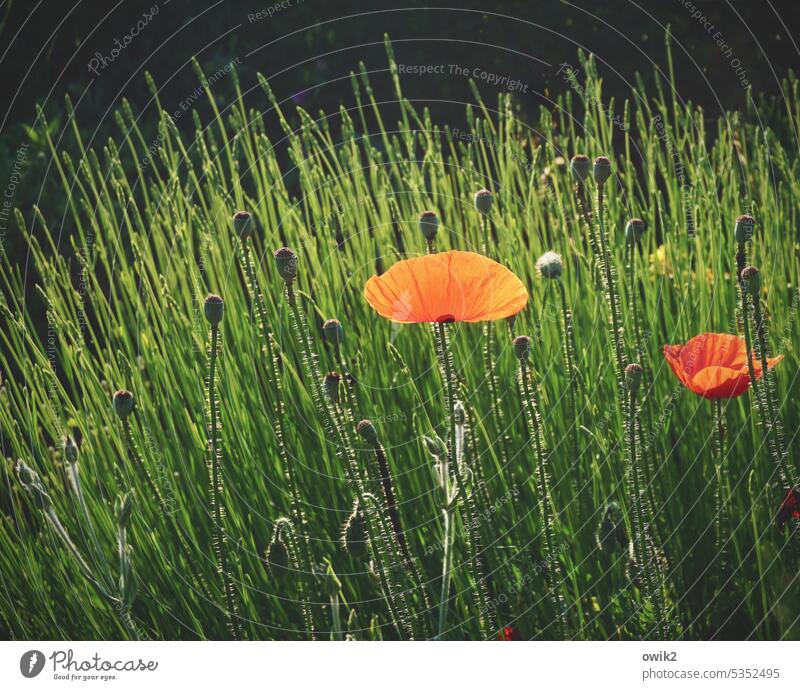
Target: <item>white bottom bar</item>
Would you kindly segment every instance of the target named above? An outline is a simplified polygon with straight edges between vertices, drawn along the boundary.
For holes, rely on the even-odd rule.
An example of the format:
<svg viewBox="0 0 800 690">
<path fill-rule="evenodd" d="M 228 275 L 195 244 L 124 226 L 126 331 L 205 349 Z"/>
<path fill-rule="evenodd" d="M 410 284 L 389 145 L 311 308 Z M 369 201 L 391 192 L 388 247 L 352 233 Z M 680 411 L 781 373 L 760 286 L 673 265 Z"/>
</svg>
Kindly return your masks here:
<svg viewBox="0 0 800 690">
<path fill-rule="evenodd" d="M 598 688 L 621 689 L 678 685 L 689 687 L 799 687 L 800 642 L 761 643 L 757 642 L 690 642 L 668 643 L 606 642 L 567 643 L 549 642 L 426 643 L 182 642 L 73 642 L 0 642 L 0 688 L 92 687 L 137 688 L 220 688 L 227 690 L 254 687 L 282 690 L 308 689 L 349 690 L 366 687 L 384 690 L 437 687 L 449 690 L 496 690 Z"/>
</svg>

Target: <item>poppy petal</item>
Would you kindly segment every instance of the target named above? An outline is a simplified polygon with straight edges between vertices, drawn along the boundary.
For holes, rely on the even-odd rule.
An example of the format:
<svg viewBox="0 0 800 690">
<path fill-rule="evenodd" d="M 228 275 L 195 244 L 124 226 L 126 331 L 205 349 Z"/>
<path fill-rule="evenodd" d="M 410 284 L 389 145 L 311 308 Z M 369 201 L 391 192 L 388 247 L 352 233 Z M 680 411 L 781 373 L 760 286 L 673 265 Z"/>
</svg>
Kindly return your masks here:
<svg viewBox="0 0 800 690">
<path fill-rule="evenodd" d="M 716 333 L 703 333 L 692 338 L 684 345 L 665 345 L 663 351 L 665 359 L 680 381 L 688 388 L 700 396 L 711 399 L 737 397 L 746 391 L 751 385 L 747 361 L 747 352 L 745 340 L 737 335 Z M 760 362 L 754 359 L 753 368 L 756 378 L 760 378 L 762 373 Z M 770 369 L 784 357 L 778 356 L 767 360 Z"/>
<path fill-rule="evenodd" d="M 380 315 L 393 321 L 403 323 L 449 321 L 463 321 L 470 322 L 500 319 L 518 313 L 527 303 L 528 295 L 525 286 L 509 269 L 486 257 L 475 253 L 456 250 L 404 260 L 396 263 L 380 276 L 372 276 L 364 287 L 364 297 Z"/>
</svg>

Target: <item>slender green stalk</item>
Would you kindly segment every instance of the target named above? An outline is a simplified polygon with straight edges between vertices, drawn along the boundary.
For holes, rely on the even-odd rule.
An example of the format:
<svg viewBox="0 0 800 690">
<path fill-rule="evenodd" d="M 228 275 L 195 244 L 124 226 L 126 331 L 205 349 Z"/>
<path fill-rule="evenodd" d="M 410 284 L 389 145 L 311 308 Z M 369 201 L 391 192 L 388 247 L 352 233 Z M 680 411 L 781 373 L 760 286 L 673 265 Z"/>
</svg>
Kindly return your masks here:
<svg viewBox="0 0 800 690">
<path fill-rule="evenodd" d="M 561 301 L 563 324 L 562 351 L 567 379 L 568 392 L 567 396 L 568 404 L 567 413 L 570 426 L 570 457 L 577 462 L 581 456 L 578 432 L 580 424 L 580 416 L 577 401 L 577 380 L 578 374 L 574 360 L 576 350 L 574 340 L 574 332 L 572 322 L 572 315 L 568 305 L 565 287 L 560 277 L 556 279 Z"/>
<path fill-rule="evenodd" d="M 554 516 L 551 501 L 551 493 L 547 453 L 540 420 L 538 397 L 529 380 L 531 375 L 527 363 L 530 344 L 519 337 L 515 341 L 519 363 L 519 376 L 522 392 L 523 413 L 534 448 L 536 463 L 534 471 L 537 497 L 542 525 L 542 534 L 544 542 L 544 559 L 548 580 L 548 589 L 554 609 L 560 639 L 568 639 L 569 631 L 565 599 L 562 591 L 564 583 L 561 561 L 562 548 L 558 541 L 554 527 Z"/>
<path fill-rule="evenodd" d="M 234 228 L 237 228 L 236 217 L 243 218 L 240 230 L 243 263 L 248 282 L 249 293 L 256 310 L 260 334 L 263 340 L 268 374 L 267 379 L 273 390 L 275 402 L 272 408 L 275 432 L 281 461 L 290 491 L 292 512 L 299 531 L 300 555 L 302 566 L 300 589 L 303 602 L 303 614 L 308 636 L 312 640 L 316 639 L 316 628 L 315 613 L 304 593 L 313 591 L 313 560 L 311 554 L 307 520 L 302 505 L 293 462 L 287 451 L 287 440 L 285 426 L 285 406 L 282 381 L 277 352 L 267 317 L 266 310 L 251 252 L 252 217 L 248 214 L 244 217 L 238 213 L 234 217 Z"/>
<path fill-rule="evenodd" d="M 604 275 L 604 279 L 611 320 L 612 340 L 614 348 L 617 380 L 620 387 L 620 399 L 624 406 L 624 396 L 622 392 L 623 374 L 625 363 L 625 358 L 620 320 L 620 314 L 616 289 L 614 263 L 608 246 L 609 242 L 606 233 L 604 216 L 605 212 L 605 205 L 604 184 L 598 184 L 597 191 L 597 222 Z"/>
<path fill-rule="evenodd" d="M 720 582 L 726 582 L 728 577 L 728 564 L 727 547 L 729 539 L 728 528 L 728 502 L 726 481 L 727 473 L 726 465 L 727 455 L 727 425 L 722 400 L 718 398 L 713 401 L 715 440 L 715 447 L 717 459 L 715 466 L 715 550 L 717 555 L 716 576 Z"/>
<path fill-rule="evenodd" d="M 226 533 L 223 524 L 225 510 L 222 503 L 223 483 L 220 467 L 221 455 L 219 436 L 219 427 L 218 404 L 216 390 L 216 374 L 218 358 L 219 323 L 221 319 L 221 308 L 218 319 L 215 315 L 209 319 L 210 326 L 208 374 L 208 440 L 207 459 L 210 487 L 210 498 L 213 515 L 213 540 L 218 569 L 223 584 L 228 629 L 233 639 L 237 640 L 241 638 L 234 585 L 229 566 L 229 557 Z M 221 305 L 221 298 L 219 302 L 213 303 Z"/>
<path fill-rule="evenodd" d="M 449 430 L 447 451 L 450 459 L 449 465 L 452 467 L 459 496 L 462 502 L 463 520 L 466 524 L 467 542 L 471 572 L 474 582 L 476 604 L 479 610 L 478 617 L 481 633 L 487 639 L 496 627 L 489 602 L 486 581 L 482 571 L 482 562 L 480 550 L 480 541 L 472 494 L 467 492 L 465 482 L 459 467 L 455 466 L 456 437 L 455 388 L 453 366 L 444 322 L 434 323 L 434 331 L 437 353 L 444 378 Z"/>
</svg>

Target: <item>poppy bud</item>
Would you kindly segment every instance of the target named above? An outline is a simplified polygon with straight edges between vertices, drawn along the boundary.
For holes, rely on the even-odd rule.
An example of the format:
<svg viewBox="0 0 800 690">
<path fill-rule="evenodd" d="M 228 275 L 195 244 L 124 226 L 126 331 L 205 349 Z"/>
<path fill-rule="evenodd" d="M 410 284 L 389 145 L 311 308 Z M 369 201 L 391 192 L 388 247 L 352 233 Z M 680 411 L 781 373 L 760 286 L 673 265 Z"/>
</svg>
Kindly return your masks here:
<svg viewBox="0 0 800 690">
<path fill-rule="evenodd" d="M 636 391 L 642 379 L 643 369 L 638 363 L 630 363 L 625 369 L 625 377 L 629 387 L 632 391 Z"/>
<path fill-rule="evenodd" d="M 268 574 L 278 579 L 282 577 L 287 573 L 289 562 L 289 553 L 287 547 L 278 534 L 276 534 L 271 542 L 267 546 L 265 554 L 265 564 Z"/>
<path fill-rule="evenodd" d="M 115 510 L 117 517 L 118 528 L 125 529 L 129 522 L 133 507 L 133 492 L 127 492 L 124 496 L 118 497 L 116 501 Z"/>
<path fill-rule="evenodd" d="M 296 277 L 298 268 L 297 266 L 298 262 L 297 257 L 294 251 L 287 247 L 282 247 L 274 252 L 275 265 L 281 278 L 290 286 Z"/>
<path fill-rule="evenodd" d="M 759 295 L 761 284 L 759 270 L 754 266 L 750 265 L 743 269 L 741 275 L 742 286 L 743 290 L 755 297 Z"/>
<path fill-rule="evenodd" d="M 74 465 L 78 460 L 78 447 L 74 440 L 71 436 L 67 436 L 64 441 L 64 450 L 66 459 L 70 464 Z"/>
<path fill-rule="evenodd" d="M 453 411 L 453 415 L 455 424 L 460 425 L 465 424 L 466 418 L 465 409 L 463 403 L 460 401 L 456 401 Z"/>
<path fill-rule="evenodd" d="M 367 530 L 365 517 L 359 506 L 357 499 L 354 503 L 353 510 L 344 524 L 341 537 L 341 543 L 343 548 L 354 557 L 362 557 L 366 555 L 367 551 Z"/>
<path fill-rule="evenodd" d="M 754 231 L 755 220 L 751 215 L 743 214 L 736 219 L 734 231 L 734 235 L 735 239 L 738 244 L 743 244 L 752 239 L 753 229 Z"/>
<path fill-rule="evenodd" d="M 339 386 L 341 379 L 341 375 L 336 372 L 329 372 L 324 376 L 323 383 L 323 390 L 325 394 L 333 403 L 337 403 L 339 399 Z"/>
<path fill-rule="evenodd" d="M 374 446 L 378 444 L 378 436 L 375 428 L 371 421 L 364 419 L 357 424 L 356 431 L 367 443 Z"/>
<path fill-rule="evenodd" d="M 530 354 L 531 344 L 531 340 L 529 336 L 521 335 L 513 339 L 513 344 L 516 357 L 522 362 L 526 362 Z"/>
<path fill-rule="evenodd" d="M 628 221 L 625 231 L 625 235 L 627 243 L 632 246 L 638 244 L 646 229 L 646 225 L 645 221 L 639 218 L 633 218 Z"/>
<path fill-rule="evenodd" d="M 37 473 L 33 470 L 22 460 L 18 460 L 15 469 L 18 479 L 23 486 L 28 487 L 39 480 Z"/>
<path fill-rule="evenodd" d="M 322 329 L 327 340 L 334 344 L 339 345 L 343 339 L 343 327 L 339 320 L 335 319 L 329 319 L 324 322 Z"/>
<path fill-rule="evenodd" d="M 121 390 L 116 391 L 113 397 L 113 407 L 115 412 L 120 419 L 125 419 L 134 409 L 134 395 L 129 391 L 121 389 Z"/>
<path fill-rule="evenodd" d="M 481 189 L 474 194 L 474 206 L 479 212 L 485 215 L 489 215 L 493 202 L 493 193 L 487 189 Z"/>
<path fill-rule="evenodd" d="M 254 228 L 254 222 L 252 214 L 247 211 L 237 211 L 233 216 L 233 224 L 234 232 L 243 240 L 247 240 L 252 236 Z"/>
<path fill-rule="evenodd" d="M 611 175 L 611 162 L 606 156 L 599 156 L 594 160 L 593 169 L 593 176 L 596 183 L 601 188 Z"/>
<path fill-rule="evenodd" d="M 419 228 L 426 240 L 431 241 L 435 238 L 440 224 L 437 215 L 432 211 L 424 211 L 419 218 Z"/>
<path fill-rule="evenodd" d="M 445 443 L 435 434 L 431 436 L 423 436 L 423 440 L 428 451 L 433 457 L 441 457 L 446 455 L 447 451 Z"/>
<path fill-rule="evenodd" d="M 625 528 L 621 509 L 617 503 L 612 501 L 605 506 L 601 520 L 596 533 L 596 542 L 599 549 L 611 553 L 620 552 L 624 552 L 628 547 L 629 542 L 627 532 Z"/>
<path fill-rule="evenodd" d="M 561 277 L 563 264 L 561 256 L 557 253 L 552 251 L 548 251 L 539 258 L 536 263 L 536 267 L 538 271 L 544 278 L 557 279 Z"/>
<path fill-rule="evenodd" d="M 224 313 L 224 301 L 219 295 L 209 294 L 206 298 L 204 304 L 204 314 L 206 319 L 212 326 L 217 325 L 222 321 Z"/>
<path fill-rule="evenodd" d="M 581 154 L 579 154 L 572 157 L 570 166 L 572 175 L 581 183 L 585 183 L 588 178 L 590 170 L 590 162 L 588 156 Z"/>
</svg>

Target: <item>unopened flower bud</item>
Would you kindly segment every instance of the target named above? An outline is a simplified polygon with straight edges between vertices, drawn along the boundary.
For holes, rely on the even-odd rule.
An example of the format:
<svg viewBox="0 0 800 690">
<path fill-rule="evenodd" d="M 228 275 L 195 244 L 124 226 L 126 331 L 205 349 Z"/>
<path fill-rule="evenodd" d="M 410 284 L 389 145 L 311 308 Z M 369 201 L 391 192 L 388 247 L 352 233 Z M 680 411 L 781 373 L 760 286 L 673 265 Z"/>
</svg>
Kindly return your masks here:
<svg viewBox="0 0 800 690">
<path fill-rule="evenodd" d="M 742 270 L 741 277 L 742 289 L 746 292 L 755 297 L 759 296 L 761 285 L 760 275 L 759 271 L 755 266 L 749 265 Z"/>
<path fill-rule="evenodd" d="M 38 474 L 28 466 L 25 462 L 20 459 L 16 462 L 15 471 L 18 479 L 23 486 L 27 487 L 38 481 Z"/>
<path fill-rule="evenodd" d="M 366 519 L 356 499 L 353 510 L 346 521 L 342 529 L 341 542 L 344 549 L 353 556 L 359 558 L 365 556 L 367 552 L 367 541 L 368 537 L 367 532 Z"/>
<path fill-rule="evenodd" d="M 632 246 L 638 244 L 646 229 L 646 225 L 645 221 L 639 218 L 633 218 L 628 221 L 625 230 L 625 235 L 627 243 Z"/>
<path fill-rule="evenodd" d="M 589 176 L 590 170 L 590 163 L 589 158 L 585 155 L 579 154 L 572 157 L 570 165 L 571 171 L 574 178 L 581 183 L 585 183 Z"/>
<path fill-rule="evenodd" d="M 341 375 L 336 372 L 328 372 L 323 379 L 323 392 L 333 403 L 337 403 L 339 399 L 339 386 L 341 379 Z"/>
<path fill-rule="evenodd" d="M 753 232 L 755 223 L 755 219 L 751 216 L 746 214 L 742 214 L 736 219 L 734 233 L 735 241 L 739 244 L 744 244 L 752 239 Z"/>
<path fill-rule="evenodd" d="M 551 279 L 557 279 L 561 277 L 563 265 L 562 258 L 558 253 L 552 251 L 548 251 L 539 258 L 536 263 L 537 270 L 543 277 Z"/>
<path fill-rule="evenodd" d="M 335 319 L 330 319 L 325 321 L 322 328 L 326 339 L 330 342 L 337 345 L 341 344 L 343 340 L 343 327 L 339 320 Z"/>
<path fill-rule="evenodd" d="M 293 282 L 297 275 L 298 267 L 298 261 L 297 256 L 293 250 L 287 247 L 282 247 L 274 252 L 275 265 L 281 278 L 289 285 Z"/>
<path fill-rule="evenodd" d="M 606 156 L 599 156 L 594 160 L 593 169 L 593 175 L 595 182 L 598 186 L 604 185 L 611 175 L 611 162 Z"/>
<path fill-rule="evenodd" d="M 531 340 L 529 336 L 521 335 L 514 338 L 513 341 L 514 351 L 517 358 L 522 362 L 527 361 L 530 353 L 531 345 Z"/>
<path fill-rule="evenodd" d="M 431 436 L 423 436 L 423 440 L 428 451 L 433 457 L 444 457 L 447 453 L 447 449 L 445 443 L 435 434 Z"/>
<path fill-rule="evenodd" d="M 115 412 L 120 419 L 126 419 L 134 409 L 134 395 L 128 390 L 121 389 L 116 391 L 113 397 L 113 407 Z"/>
<path fill-rule="evenodd" d="M 487 189 L 481 189 L 474 194 L 474 207 L 482 214 L 487 215 L 490 213 L 493 202 L 493 193 Z"/>
<path fill-rule="evenodd" d="M 629 542 L 623 519 L 622 512 L 619 506 L 616 502 L 610 502 L 605 506 L 601 520 L 596 533 L 596 542 L 599 549 L 609 553 L 620 553 L 627 550 Z"/>
<path fill-rule="evenodd" d="M 625 367 L 625 377 L 629 388 L 633 391 L 637 390 L 642 378 L 643 370 L 641 366 L 637 363 L 631 363 Z"/>
<path fill-rule="evenodd" d="M 79 454 L 78 447 L 74 440 L 71 436 L 67 436 L 64 441 L 64 451 L 65 457 L 68 463 L 73 464 L 77 463 Z"/>
<path fill-rule="evenodd" d="M 237 211 L 233 216 L 233 224 L 234 232 L 243 240 L 247 240 L 253 235 L 254 229 L 254 220 L 252 214 L 247 211 Z"/>
<path fill-rule="evenodd" d="M 204 314 L 206 319 L 212 326 L 218 324 L 222 321 L 224 313 L 224 301 L 219 295 L 209 294 L 206 298 L 204 304 Z"/>
<path fill-rule="evenodd" d="M 367 443 L 374 446 L 378 444 L 378 436 L 375 428 L 371 421 L 364 419 L 357 424 L 356 431 Z"/>
<path fill-rule="evenodd" d="M 281 578 L 287 574 L 289 563 L 289 553 L 286 545 L 279 534 L 277 532 L 272 541 L 268 544 L 265 554 L 265 566 L 269 575 L 277 579 Z"/>
<path fill-rule="evenodd" d="M 431 211 L 424 211 L 419 218 L 419 228 L 426 240 L 430 241 L 434 239 L 437 233 L 439 226 L 439 220 L 435 212 Z"/>
</svg>

